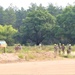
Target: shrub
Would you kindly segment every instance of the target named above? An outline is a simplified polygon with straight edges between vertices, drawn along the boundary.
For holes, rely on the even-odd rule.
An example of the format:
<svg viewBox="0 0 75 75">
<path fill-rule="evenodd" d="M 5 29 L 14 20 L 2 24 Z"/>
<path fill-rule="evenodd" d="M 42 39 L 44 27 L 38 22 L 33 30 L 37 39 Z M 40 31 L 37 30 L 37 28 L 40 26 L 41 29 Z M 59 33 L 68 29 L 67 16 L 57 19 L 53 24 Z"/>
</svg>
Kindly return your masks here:
<svg viewBox="0 0 75 75">
<path fill-rule="evenodd" d="M 22 59 L 24 58 L 24 55 L 23 54 L 19 54 L 18 57 Z"/>
</svg>

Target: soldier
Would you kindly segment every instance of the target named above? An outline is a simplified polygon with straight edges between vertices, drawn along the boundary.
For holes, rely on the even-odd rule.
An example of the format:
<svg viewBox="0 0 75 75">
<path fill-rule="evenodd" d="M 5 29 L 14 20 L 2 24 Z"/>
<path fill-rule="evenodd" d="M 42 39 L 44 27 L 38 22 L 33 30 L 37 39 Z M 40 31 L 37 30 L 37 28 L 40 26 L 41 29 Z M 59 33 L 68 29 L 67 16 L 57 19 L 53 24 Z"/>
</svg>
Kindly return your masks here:
<svg viewBox="0 0 75 75">
<path fill-rule="evenodd" d="M 56 58 L 58 50 L 58 48 L 57 44 L 54 44 L 54 57 Z"/>
<path fill-rule="evenodd" d="M 42 44 L 40 42 L 39 47 L 40 51 L 42 48 Z"/>
<path fill-rule="evenodd" d="M 59 54 L 61 54 L 61 43 L 59 43 L 58 46 L 59 50 Z"/>
<path fill-rule="evenodd" d="M 22 50 L 22 46 L 21 45 L 17 45 L 16 47 L 15 45 L 15 51 L 18 52 L 20 50 Z"/>
<path fill-rule="evenodd" d="M 72 49 L 71 46 L 71 44 L 68 45 L 67 54 L 70 54 Z"/>
<path fill-rule="evenodd" d="M 61 47 L 63 54 L 65 53 L 65 47 L 63 43 Z"/>
</svg>

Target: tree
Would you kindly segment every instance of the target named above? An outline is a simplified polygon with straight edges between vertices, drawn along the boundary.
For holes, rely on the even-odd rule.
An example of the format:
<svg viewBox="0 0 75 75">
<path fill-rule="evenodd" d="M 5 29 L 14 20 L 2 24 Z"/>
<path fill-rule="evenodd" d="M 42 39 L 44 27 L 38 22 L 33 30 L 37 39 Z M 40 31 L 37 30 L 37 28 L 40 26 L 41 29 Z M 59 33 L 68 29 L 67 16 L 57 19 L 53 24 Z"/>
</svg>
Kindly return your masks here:
<svg viewBox="0 0 75 75">
<path fill-rule="evenodd" d="M 47 8 L 47 10 L 48 10 L 50 14 L 54 15 L 55 17 L 60 14 L 62 13 L 62 7 L 55 6 L 51 3 L 50 3 Z"/>
<path fill-rule="evenodd" d="M 43 9 L 39 9 L 41 8 L 37 6 L 36 9 L 33 10 L 29 12 L 24 22 L 23 32 L 27 37 L 29 40 L 37 44 L 38 46 L 40 42 L 41 43 L 47 36 L 47 34 L 49 34 L 51 29 L 54 27 L 55 23 L 55 17 L 50 14 L 49 14 L 47 10 L 44 9 L 46 8 L 40 7 Z"/>
<path fill-rule="evenodd" d="M 21 7 L 21 10 L 17 10 L 16 13 L 16 19 L 15 28 L 19 29 L 21 25 L 22 27 L 23 24 L 23 19 L 25 19 L 27 13 L 26 12 L 23 7 L 22 9 Z"/>
<path fill-rule="evenodd" d="M 16 16 L 14 8 L 11 6 L 10 6 L 6 9 L 5 10 L 4 15 L 3 20 L 4 18 L 4 26 L 5 24 L 8 25 L 13 25 L 13 28 L 16 21 Z"/>
<path fill-rule="evenodd" d="M 3 19 L 4 13 L 3 7 L 0 6 L 0 24 L 3 25 L 4 23 Z"/>
<path fill-rule="evenodd" d="M 18 31 L 11 26 L 13 25 L 3 25 L 5 26 L 0 25 L 0 40 L 5 40 L 9 46 L 10 45 L 14 43 L 13 35 L 14 36 L 17 32 Z"/>
<path fill-rule="evenodd" d="M 75 21 L 74 20 L 75 19 L 75 12 L 74 11 L 75 11 L 75 6 L 69 5 L 63 10 L 63 13 L 61 15 L 57 16 L 57 21 L 59 26 L 60 26 L 60 30 L 63 29 L 63 36 L 64 38 L 63 39 L 65 41 L 65 39 L 67 40 L 67 42 L 69 42 L 69 43 L 75 43 L 74 39 L 75 39 L 75 34 L 74 31 L 75 31 Z M 59 32 L 60 32 L 60 31 Z M 61 35 L 62 36 L 62 35 Z M 67 39 L 66 39 L 67 38 Z"/>
</svg>

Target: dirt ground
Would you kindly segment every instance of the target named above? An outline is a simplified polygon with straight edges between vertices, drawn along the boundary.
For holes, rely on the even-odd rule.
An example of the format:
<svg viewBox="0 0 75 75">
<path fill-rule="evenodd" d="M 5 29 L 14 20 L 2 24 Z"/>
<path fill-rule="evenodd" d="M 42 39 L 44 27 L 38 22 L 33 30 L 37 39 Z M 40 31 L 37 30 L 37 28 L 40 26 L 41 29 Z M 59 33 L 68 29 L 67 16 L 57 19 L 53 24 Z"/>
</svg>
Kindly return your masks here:
<svg viewBox="0 0 75 75">
<path fill-rule="evenodd" d="M 0 75 L 75 75 L 75 59 L 67 59 L 69 58 L 64 59 L 56 58 L 53 60 L 49 60 L 35 61 L 17 61 L 20 60 L 18 56 L 16 54 L 8 53 L 10 54 L 6 53 L 2 53 L 4 54 L 0 54 Z M 10 63 L 11 62 L 13 63 Z"/>
<path fill-rule="evenodd" d="M 75 59 L 67 59 L 63 60 L 56 60 L 46 61 L 42 61 L 28 62 L 29 61 L 25 62 L 21 62 L 11 63 L 6 63 L 2 64 L 1 62 L 0 67 L 0 75 L 75 75 Z"/>
</svg>

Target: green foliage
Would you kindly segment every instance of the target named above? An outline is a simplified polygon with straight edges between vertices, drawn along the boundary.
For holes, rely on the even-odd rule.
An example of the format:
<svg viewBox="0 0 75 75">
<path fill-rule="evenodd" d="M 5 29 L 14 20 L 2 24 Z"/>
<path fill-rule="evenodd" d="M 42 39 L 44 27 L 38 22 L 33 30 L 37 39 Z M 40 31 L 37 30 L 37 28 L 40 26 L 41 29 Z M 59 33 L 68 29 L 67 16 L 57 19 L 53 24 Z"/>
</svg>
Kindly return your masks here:
<svg viewBox="0 0 75 75">
<path fill-rule="evenodd" d="M 67 43 L 69 42 L 69 43 L 74 43 L 75 42 L 74 39 L 75 39 L 75 34 L 74 31 L 75 31 L 75 21 L 74 20 L 75 19 L 75 12 L 74 11 L 75 11 L 75 9 L 74 9 L 75 7 L 70 5 L 65 8 L 63 11 L 63 13 L 61 15 L 57 16 L 57 21 L 60 28 L 59 28 L 59 31 L 58 32 L 60 32 L 62 38 L 62 35 L 65 37 L 63 39 L 65 40 L 66 37 L 68 39 Z M 63 32 L 63 34 L 62 33 Z M 62 30 L 63 30 L 63 31 Z M 62 32 L 61 31 L 62 31 Z M 59 35 L 59 34 L 58 35 Z"/>
<path fill-rule="evenodd" d="M 42 4 L 41 4 L 38 6 L 37 4 L 31 3 L 31 6 L 26 10 L 22 7 L 23 8 L 19 9 L 15 6 L 12 6 L 12 3 L 8 8 L 4 9 L 1 5 L 0 8 L 0 26 L 1 24 L 0 29 L 0 40 L 6 40 L 8 44 L 13 45 L 11 44 L 18 43 L 24 44 L 28 45 L 26 44 L 32 45 L 41 43 L 46 44 L 51 44 L 59 42 L 67 44 L 67 43 L 71 43 L 74 44 L 75 42 L 75 20 L 74 22 L 75 18 L 75 5 L 68 5 L 64 8 L 56 6 L 50 3 L 47 7 L 42 6 Z M 16 34 L 16 31 L 17 28 L 18 30 Z M 15 30 L 14 30 L 12 29 L 16 29 Z M 12 26 L 10 26 L 11 24 Z M 15 27 L 13 28 L 11 27 Z"/>
<path fill-rule="evenodd" d="M 3 18 L 4 16 L 4 12 L 3 7 L 0 6 L 0 24 L 3 25 L 4 23 L 4 19 Z"/>
<path fill-rule="evenodd" d="M 25 33 L 29 40 L 30 40 L 38 45 L 40 43 L 45 39 L 47 35 L 54 26 L 55 24 L 55 17 L 48 13 L 47 9 L 46 11 L 43 7 L 40 8 L 42 8 L 41 10 L 38 6 L 36 9 L 29 12 L 24 22 L 25 25 L 24 26 L 22 30 L 24 31 L 24 35 Z"/>
<path fill-rule="evenodd" d="M 24 25 L 23 24 L 23 20 L 25 19 L 27 13 L 25 9 L 24 11 L 24 8 L 21 8 L 21 10 L 17 10 L 16 13 L 16 18 L 15 29 L 16 27 L 19 31 L 20 30 L 20 26 Z"/>
<path fill-rule="evenodd" d="M 10 6 L 5 10 L 3 18 L 4 20 L 4 26 L 5 24 L 8 25 L 14 25 L 16 21 L 16 15 L 13 7 L 11 6 Z"/>
<path fill-rule="evenodd" d="M 51 3 L 50 3 L 47 8 L 47 10 L 48 10 L 50 14 L 54 15 L 55 17 L 60 14 L 62 13 L 62 7 L 55 6 Z"/>
<path fill-rule="evenodd" d="M 20 54 L 19 52 L 18 57 L 22 59 L 24 58 L 24 55 L 21 53 Z"/>
<path fill-rule="evenodd" d="M 14 40 L 13 41 L 13 37 L 17 32 L 18 31 L 11 26 L 13 25 L 3 25 L 5 26 L 0 25 L 0 37 L 1 35 L 0 40 L 6 40 L 7 44 L 9 45 L 10 44 L 11 45 L 12 44 Z"/>
</svg>

